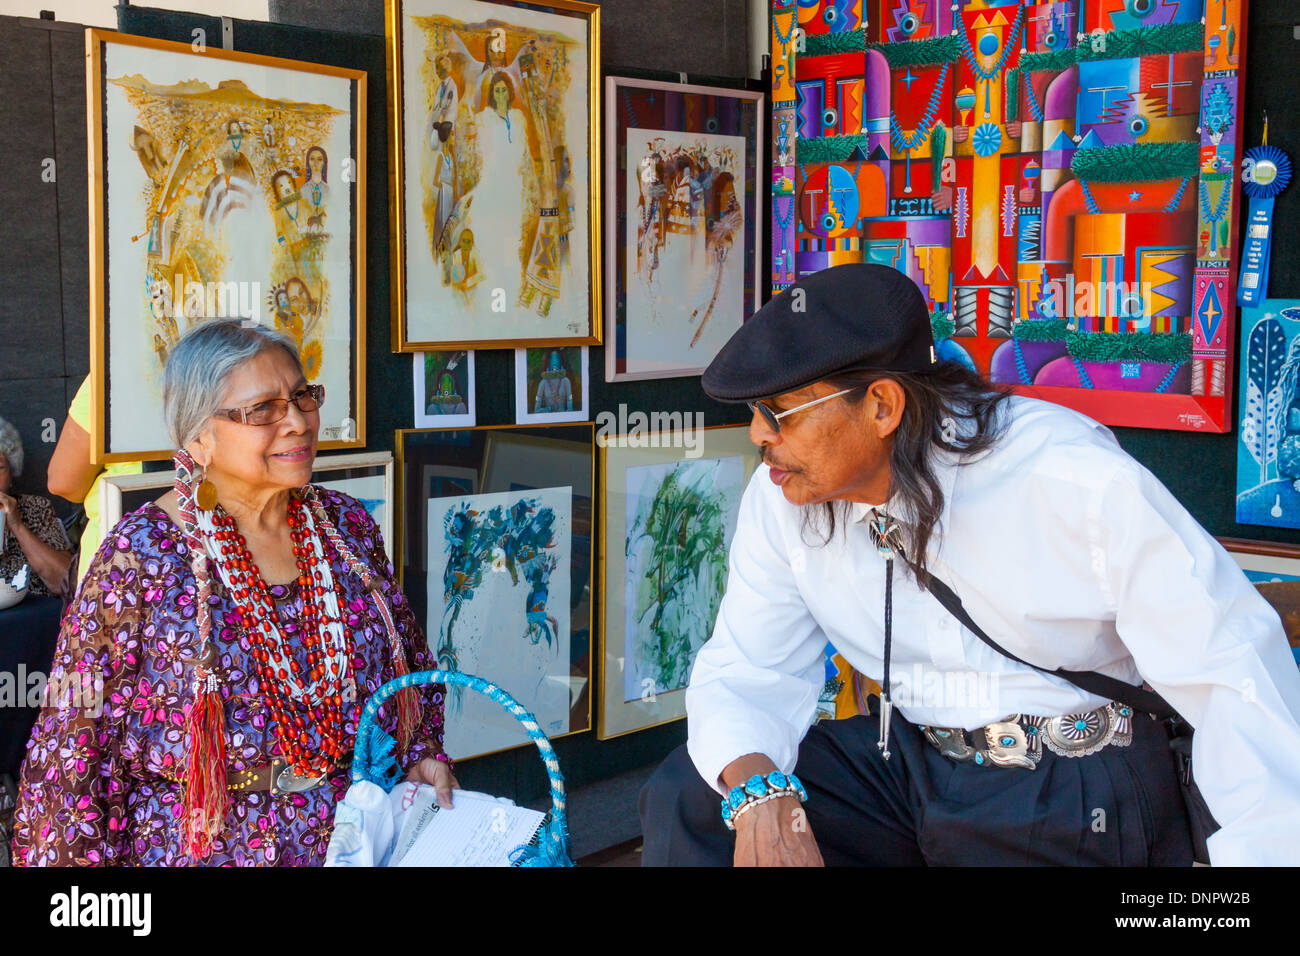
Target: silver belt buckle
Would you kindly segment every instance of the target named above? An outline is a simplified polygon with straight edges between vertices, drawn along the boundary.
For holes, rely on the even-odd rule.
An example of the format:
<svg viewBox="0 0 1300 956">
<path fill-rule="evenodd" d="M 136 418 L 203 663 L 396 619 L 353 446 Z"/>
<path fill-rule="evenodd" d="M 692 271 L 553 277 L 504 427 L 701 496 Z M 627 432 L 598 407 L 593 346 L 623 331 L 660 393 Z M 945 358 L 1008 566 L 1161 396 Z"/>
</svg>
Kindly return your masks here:
<svg viewBox="0 0 1300 956">
<path fill-rule="evenodd" d="M 281 795 L 305 792 L 313 789 L 324 779 L 324 775 L 311 776 L 301 775 L 283 758 L 276 758 L 272 760 L 271 777 L 271 791 L 273 795 Z"/>
</svg>

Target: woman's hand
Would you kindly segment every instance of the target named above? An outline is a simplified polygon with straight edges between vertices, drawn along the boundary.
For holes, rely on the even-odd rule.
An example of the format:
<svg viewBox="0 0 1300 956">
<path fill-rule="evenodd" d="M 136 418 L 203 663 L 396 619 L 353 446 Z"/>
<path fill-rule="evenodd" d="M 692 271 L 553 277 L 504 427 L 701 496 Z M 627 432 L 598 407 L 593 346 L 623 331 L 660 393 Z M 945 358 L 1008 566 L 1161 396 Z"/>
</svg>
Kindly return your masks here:
<svg viewBox="0 0 1300 956">
<path fill-rule="evenodd" d="M 440 807 L 452 809 L 452 790 L 460 788 L 459 784 L 448 765 L 444 762 L 431 757 L 426 757 L 421 760 L 408 771 L 406 780 L 429 784 L 435 787 L 437 801 Z"/>
<path fill-rule="evenodd" d="M 0 492 L 0 512 L 3 512 L 5 520 L 5 528 L 16 534 L 18 530 L 24 526 L 19 505 L 17 498 L 6 493 Z"/>
</svg>

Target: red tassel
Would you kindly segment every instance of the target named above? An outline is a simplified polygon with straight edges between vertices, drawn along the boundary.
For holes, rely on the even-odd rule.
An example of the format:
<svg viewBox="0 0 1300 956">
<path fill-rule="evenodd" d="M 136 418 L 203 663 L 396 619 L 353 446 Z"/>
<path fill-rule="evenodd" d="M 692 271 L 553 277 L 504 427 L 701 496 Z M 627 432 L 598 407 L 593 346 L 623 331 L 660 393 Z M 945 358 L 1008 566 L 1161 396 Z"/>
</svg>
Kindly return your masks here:
<svg viewBox="0 0 1300 956">
<path fill-rule="evenodd" d="M 396 694 L 398 743 L 400 751 L 407 751 L 421 719 L 421 707 L 417 692 L 415 687 L 405 687 Z M 410 672 L 400 645 L 393 650 L 395 677 L 402 677 Z"/>
<path fill-rule="evenodd" d="M 213 838 L 221 831 L 228 806 L 227 779 L 225 765 L 225 743 L 224 710 L 217 683 L 201 666 L 197 671 L 199 686 L 189 715 L 188 726 L 191 741 L 185 798 L 185 810 L 188 828 L 190 854 L 205 859 L 212 851 Z"/>
</svg>

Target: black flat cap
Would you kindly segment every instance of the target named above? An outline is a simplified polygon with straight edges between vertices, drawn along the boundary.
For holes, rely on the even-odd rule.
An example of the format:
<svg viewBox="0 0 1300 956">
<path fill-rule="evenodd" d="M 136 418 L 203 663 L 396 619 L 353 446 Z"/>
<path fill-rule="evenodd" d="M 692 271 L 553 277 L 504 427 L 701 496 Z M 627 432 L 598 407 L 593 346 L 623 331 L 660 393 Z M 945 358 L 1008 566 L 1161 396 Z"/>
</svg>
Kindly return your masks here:
<svg viewBox="0 0 1300 956">
<path fill-rule="evenodd" d="M 702 387 L 709 396 L 721 402 L 753 401 L 792 391 L 841 372 L 869 368 L 900 372 L 923 372 L 936 366 L 929 309 L 921 292 L 911 279 L 892 267 L 854 262 L 817 271 L 774 296 L 730 338 L 702 375 Z"/>
</svg>

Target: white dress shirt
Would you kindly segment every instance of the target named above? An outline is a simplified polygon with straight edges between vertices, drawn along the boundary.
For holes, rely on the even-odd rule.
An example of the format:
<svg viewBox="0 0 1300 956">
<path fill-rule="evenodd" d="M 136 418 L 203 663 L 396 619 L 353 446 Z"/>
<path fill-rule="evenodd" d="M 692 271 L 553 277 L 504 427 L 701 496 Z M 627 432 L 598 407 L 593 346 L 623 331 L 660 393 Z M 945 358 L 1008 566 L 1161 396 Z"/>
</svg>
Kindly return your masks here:
<svg viewBox="0 0 1300 956">
<path fill-rule="evenodd" d="M 936 471 L 945 495 L 942 517 L 928 550 L 929 568 L 958 594 L 974 621 L 1009 652 L 1043 667 L 1099 671 L 1135 684 L 1143 678 L 1196 728 L 1193 757 L 1197 782 L 1222 829 L 1208 841 L 1213 865 L 1300 863 L 1300 676 L 1277 616 L 1225 551 L 1149 471 L 1122 450 L 1109 430 L 1071 409 L 1018 396 L 1004 404 L 1010 425 L 992 450 L 965 465 L 943 452 Z M 883 670 L 884 563 L 862 521 L 869 506 L 851 503 L 849 520 L 828 544 L 801 526 L 801 514 L 760 465 L 744 493 L 730 555 L 729 579 L 712 637 L 698 653 L 686 696 L 689 753 L 703 777 L 721 791 L 721 770 L 739 756 L 760 752 L 791 772 L 824 682 L 824 647 L 829 640 L 854 668 L 879 681 Z M 894 562 L 891 698 L 911 723 L 973 729 L 1016 713 L 1049 716 L 1092 710 L 1106 701 L 1067 682 L 1016 663 L 983 644 Z"/>
</svg>

